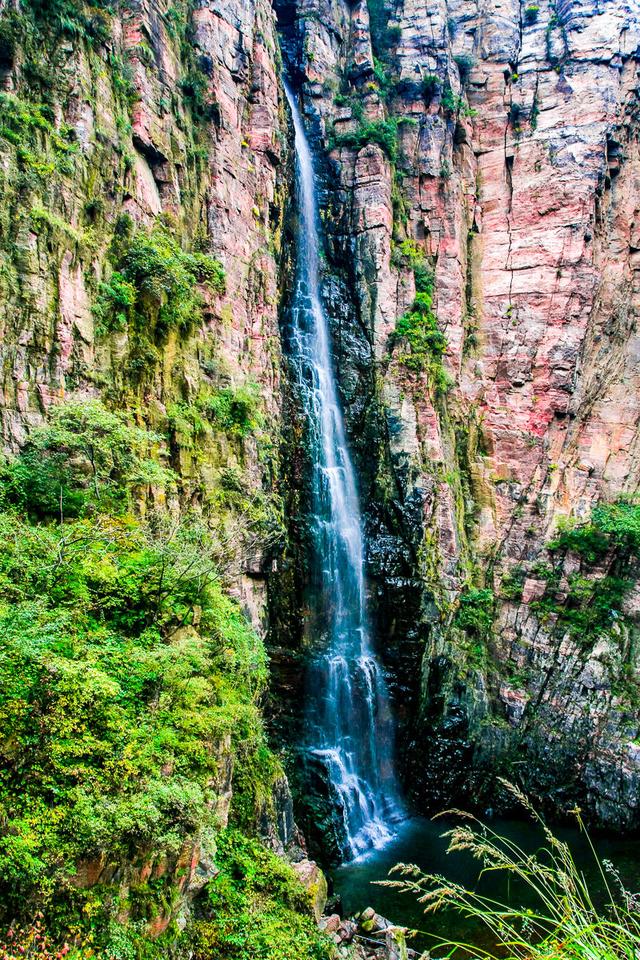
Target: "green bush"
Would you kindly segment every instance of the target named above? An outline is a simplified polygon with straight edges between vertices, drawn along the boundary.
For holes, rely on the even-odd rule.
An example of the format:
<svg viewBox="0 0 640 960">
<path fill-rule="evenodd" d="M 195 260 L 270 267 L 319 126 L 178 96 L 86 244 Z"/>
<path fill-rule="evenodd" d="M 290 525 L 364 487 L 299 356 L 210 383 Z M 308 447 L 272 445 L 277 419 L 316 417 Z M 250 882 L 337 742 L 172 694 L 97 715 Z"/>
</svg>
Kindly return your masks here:
<svg viewBox="0 0 640 960">
<path fill-rule="evenodd" d="M 441 91 L 442 85 L 440 80 L 436 75 L 428 74 L 423 77 L 422 82 L 422 96 L 428 106 Z"/>
<path fill-rule="evenodd" d="M 114 919 L 122 908 L 117 884 L 88 889 L 73 884 L 77 864 L 97 861 L 121 870 L 145 857 L 173 864 L 187 843 L 213 835 L 221 754 L 235 760 L 234 817 L 251 828 L 258 808 L 268 803 L 273 782 L 282 775 L 279 762 L 269 750 L 258 705 L 267 678 L 266 651 L 235 603 L 223 594 L 219 574 L 227 549 L 201 520 L 158 515 L 144 521 L 125 512 L 137 485 L 162 470 L 146 456 L 158 438 L 93 402 L 67 404 L 53 410 L 50 423 L 37 431 L 22 454 L 5 464 L 0 481 L 0 535 L 5 546 L 0 556 L 0 921 L 29 920 L 41 909 L 54 938 L 91 933 L 93 950 L 105 956 L 157 957 L 135 926 L 168 907 L 173 879 L 170 872 L 155 884 L 131 891 L 127 905 L 132 921 L 126 929 Z"/>
<path fill-rule="evenodd" d="M 359 150 L 370 144 L 376 144 L 381 147 L 391 162 L 396 162 L 398 151 L 398 137 L 397 132 L 398 122 L 394 117 L 384 120 L 366 121 L 362 122 L 358 129 L 352 132 L 334 135 L 332 146 L 343 147 Z"/>
<path fill-rule="evenodd" d="M 489 636 L 493 622 L 495 597 L 491 589 L 478 589 L 472 588 L 461 595 L 458 609 L 453 620 L 455 626 L 480 639 L 485 639 Z"/>
<path fill-rule="evenodd" d="M 475 59 L 472 55 L 466 54 L 462 54 L 452 57 L 458 68 L 461 82 L 464 84 L 469 78 L 471 71 L 475 65 Z"/>
<path fill-rule="evenodd" d="M 520 567 L 515 567 L 503 575 L 500 587 L 500 595 L 502 599 L 513 601 L 520 601 L 522 597 L 525 574 L 524 570 Z"/>
<path fill-rule="evenodd" d="M 53 110 L 47 104 L 35 104 L 8 93 L 0 93 L 0 137 L 17 148 L 16 153 L 18 162 L 23 169 L 27 169 L 41 179 L 49 176 L 56 170 L 63 173 L 72 173 L 73 155 L 77 152 L 78 146 L 71 138 L 71 130 L 63 125 L 60 129 L 56 128 Z"/>
<path fill-rule="evenodd" d="M 5 819 L 0 837 L 0 905 L 13 911 L 35 901 L 55 912 L 63 905 L 76 862 L 101 857 L 130 860 L 147 845 L 162 855 L 176 856 L 186 838 L 215 825 L 212 812 L 218 763 L 214 746 L 228 736 L 249 751 L 265 743 L 255 699 L 265 683 L 265 652 L 233 604 L 219 591 L 214 552 L 206 531 L 195 524 L 152 526 L 126 518 L 102 517 L 43 527 L 34 525 L 16 514 L 0 514 L 0 534 L 7 543 L 0 562 L 0 719 L 2 723 L 0 793 Z M 198 610 L 198 631 L 173 640 L 178 628 L 193 622 Z"/>
<path fill-rule="evenodd" d="M 409 369 L 415 372 L 427 371 L 434 360 L 439 361 L 446 349 L 447 343 L 446 339 L 439 329 L 436 315 L 432 308 L 432 293 L 419 291 L 416 295 L 412 310 L 397 321 L 393 339 L 401 339 L 407 342 L 410 350 L 402 356 L 402 363 Z"/>
<path fill-rule="evenodd" d="M 226 830 L 218 839 L 216 862 L 220 871 L 208 888 L 209 903 L 202 909 L 206 915 L 192 926 L 193 960 L 288 960 L 327 960 L 332 954 L 330 941 L 319 932 L 311 914 L 309 897 L 290 867 L 255 841 L 250 840 L 234 830 Z"/>
<path fill-rule="evenodd" d="M 531 603 L 531 609 L 535 611 L 543 622 L 553 616 L 557 630 L 568 632 L 584 646 L 589 646 L 600 636 L 610 631 L 614 624 L 623 620 L 622 608 L 624 597 L 632 585 L 632 581 L 616 576 L 608 575 L 598 578 L 590 578 L 577 574 L 572 574 L 568 581 L 568 590 L 558 598 L 554 593 L 554 587 L 550 584 L 544 597 Z"/>
<path fill-rule="evenodd" d="M 245 437 L 259 429 L 263 422 L 259 404 L 260 398 L 259 388 L 255 383 L 251 383 L 235 388 L 230 387 L 219 390 L 204 402 L 203 409 L 212 419 L 219 428 L 230 434 Z"/>
<path fill-rule="evenodd" d="M 561 523 L 555 539 L 548 544 L 548 550 L 558 558 L 555 568 L 539 564 L 532 569 L 535 575 L 547 581 L 545 596 L 530 605 L 543 620 L 553 617 L 558 630 L 568 631 L 585 646 L 591 644 L 601 635 L 610 632 L 614 624 L 625 621 L 622 609 L 625 596 L 633 584 L 631 565 L 640 554 L 640 504 L 625 499 L 610 503 L 601 503 L 593 510 L 589 521 L 578 524 L 567 521 Z M 572 574 L 568 580 L 568 589 L 559 595 L 563 557 L 569 550 L 581 558 L 582 572 Z M 585 577 L 597 564 L 605 564 L 604 576 L 600 570 Z"/>
<path fill-rule="evenodd" d="M 194 438 L 204 435 L 212 427 L 225 433 L 229 436 L 244 438 L 255 433 L 262 427 L 263 419 L 260 403 L 260 392 L 257 384 L 251 382 L 237 387 L 224 387 L 200 397 L 192 404 L 181 403 L 173 404 L 168 407 L 169 422 L 172 429 L 182 435 L 183 439 L 190 436 Z"/>
<path fill-rule="evenodd" d="M 588 522 L 577 524 L 567 521 L 560 524 L 557 536 L 549 545 L 551 552 L 571 550 L 579 554 L 587 563 L 592 564 L 603 558 L 608 552 L 614 552 L 623 561 L 640 556 L 640 504 L 629 500 L 619 500 L 612 503 L 602 503 L 595 507 Z"/>
<path fill-rule="evenodd" d="M 539 15 L 539 5 L 530 5 L 525 8 L 524 13 L 524 20 L 527 25 L 531 25 L 537 22 Z"/>
<path fill-rule="evenodd" d="M 30 13 L 43 34 L 52 33 L 55 38 L 64 36 L 84 38 L 87 42 L 97 45 L 105 43 L 111 38 L 108 22 L 103 15 L 97 15 L 73 0 L 25 0 L 24 6 Z M 91 5 L 95 10 L 109 12 L 115 7 L 111 0 L 96 0 Z"/>
<path fill-rule="evenodd" d="M 122 223 L 116 233 L 113 248 L 116 270 L 109 280 L 101 285 L 94 309 L 99 324 L 103 331 L 119 329 L 129 323 L 146 326 L 150 319 L 156 332 L 162 335 L 173 329 L 187 334 L 202 318 L 202 299 L 197 289 L 197 283 L 203 283 L 216 293 L 223 293 L 225 289 L 225 274 L 222 265 L 212 257 L 201 252 L 190 253 L 183 250 L 174 236 L 165 228 L 158 226 L 149 233 L 140 228 L 134 232 L 130 224 Z"/>
<path fill-rule="evenodd" d="M 2 501 L 14 505 L 38 518 L 78 517 L 85 509 L 120 510 L 130 507 L 132 493 L 138 488 L 151 484 L 163 488 L 175 480 L 171 471 L 163 469 L 149 454 L 160 439 L 157 434 L 129 425 L 123 415 L 109 411 L 98 401 L 74 401 L 54 407 L 48 424 L 35 430 L 19 456 L 5 463 L 2 475 Z"/>
</svg>

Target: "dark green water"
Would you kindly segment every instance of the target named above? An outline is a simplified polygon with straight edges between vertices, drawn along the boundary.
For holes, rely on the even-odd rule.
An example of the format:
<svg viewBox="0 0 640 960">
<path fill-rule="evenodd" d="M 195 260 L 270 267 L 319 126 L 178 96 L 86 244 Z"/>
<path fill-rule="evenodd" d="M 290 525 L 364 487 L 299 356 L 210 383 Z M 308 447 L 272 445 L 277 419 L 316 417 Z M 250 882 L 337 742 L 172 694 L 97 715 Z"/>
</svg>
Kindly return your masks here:
<svg viewBox="0 0 640 960">
<path fill-rule="evenodd" d="M 484 927 L 453 912 L 446 911 L 425 915 L 412 896 L 392 889 L 376 886 L 375 881 L 386 879 L 389 869 L 399 862 L 416 863 L 424 872 L 442 874 L 449 880 L 476 887 L 480 867 L 477 861 L 463 853 L 447 854 L 448 841 L 441 834 L 453 825 L 441 819 L 433 821 L 415 817 L 402 825 L 395 839 L 382 850 L 374 851 L 367 858 L 338 867 L 332 875 L 335 893 L 340 894 L 345 914 L 354 913 L 369 905 L 393 922 L 421 932 L 411 945 L 415 949 L 434 949 L 438 937 L 454 939 L 490 949 L 495 945 Z M 614 839 L 596 836 L 594 843 L 600 858 L 612 861 L 619 872 L 626 889 L 635 892 L 640 891 L 640 839 Z M 576 862 L 588 881 L 595 901 L 606 902 L 604 885 L 586 838 L 577 829 L 554 827 L 555 836 L 569 844 Z M 520 845 L 529 854 L 545 844 L 541 833 L 533 824 L 522 821 L 494 819 L 486 822 L 491 829 Z M 499 875 L 493 874 L 484 877 L 480 889 L 483 894 L 523 906 L 534 906 L 523 890 L 509 889 Z"/>
</svg>

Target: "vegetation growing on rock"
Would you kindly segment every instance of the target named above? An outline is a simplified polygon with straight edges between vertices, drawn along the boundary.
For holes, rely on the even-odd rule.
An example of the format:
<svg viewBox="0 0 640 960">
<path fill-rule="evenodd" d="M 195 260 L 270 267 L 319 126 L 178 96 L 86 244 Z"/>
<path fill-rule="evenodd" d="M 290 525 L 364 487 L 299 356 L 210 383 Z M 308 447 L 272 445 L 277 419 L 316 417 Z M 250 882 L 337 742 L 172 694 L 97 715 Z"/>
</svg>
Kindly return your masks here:
<svg viewBox="0 0 640 960">
<path fill-rule="evenodd" d="M 48 426 L 38 430 L 19 456 L 3 464 L 0 530 L 5 545 L 0 562 L 0 709 L 3 730 L 0 786 L 3 826 L 0 841 L 0 906 L 4 923 L 42 911 L 53 934 L 65 939 L 75 930 L 101 950 L 109 951 L 124 914 L 133 930 L 167 911 L 172 886 L 197 849 L 215 851 L 226 765 L 239 786 L 233 807 L 247 827 L 282 771 L 267 745 L 258 703 L 267 679 L 264 646 L 224 590 L 225 548 L 201 517 L 157 514 L 145 519 L 133 510 L 145 487 L 172 484 L 176 478 L 149 456 L 161 439 L 97 404 L 76 402 L 56 409 Z M 157 876 L 153 864 L 166 864 Z"/>
</svg>

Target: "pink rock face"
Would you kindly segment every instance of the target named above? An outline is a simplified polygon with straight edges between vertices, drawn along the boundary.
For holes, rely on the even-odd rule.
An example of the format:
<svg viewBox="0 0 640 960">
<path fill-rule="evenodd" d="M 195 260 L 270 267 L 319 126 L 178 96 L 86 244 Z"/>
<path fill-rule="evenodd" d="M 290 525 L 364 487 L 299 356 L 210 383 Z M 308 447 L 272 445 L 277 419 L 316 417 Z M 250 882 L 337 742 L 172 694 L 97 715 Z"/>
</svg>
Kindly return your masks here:
<svg viewBox="0 0 640 960">
<path fill-rule="evenodd" d="M 489 693 L 484 700 L 514 722 L 524 716 L 536 735 L 558 744 L 558 753 L 581 741 L 588 759 L 576 762 L 576 778 L 596 816 L 612 817 L 630 823 L 640 818 L 640 767 L 628 761 L 622 718 L 624 698 L 614 693 L 616 675 L 625 660 L 636 685 L 640 678 L 625 632 L 613 625 L 610 646 L 617 653 L 603 669 L 603 652 L 582 650 L 578 637 L 553 638 L 555 617 L 540 620 L 531 608 L 545 596 L 546 582 L 527 572 L 535 560 L 550 561 L 545 548 L 561 516 L 587 519 L 596 502 L 636 491 L 639 483 L 640 353 L 636 323 L 640 299 L 640 152 L 637 141 L 637 56 L 640 16 L 629 4 L 542 4 L 530 23 L 515 0 L 481 5 L 401 0 L 389 20 L 395 31 L 386 68 L 397 83 L 382 112 L 419 121 L 400 127 L 396 181 L 387 160 L 374 159 L 376 147 L 333 152 L 340 178 L 336 218 L 353 236 L 355 292 L 375 350 L 394 460 L 404 465 L 395 478 L 405 497 L 423 490 L 424 577 L 446 611 L 468 577 L 471 561 L 481 582 L 488 557 L 492 568 L 485 585 L 498 593 L 503 572 L 522 566 L 525 583 L 521 602 L 497 610 L 494 672 L 508 664 L 526 672 L 527 697 Z M 435 267 L 434 307 L 448 343 L 443 363 L 452 383 L 445 398 L 437 396 L 427 374 L 414 376 L 389 356 L 395 322 L 411 304 L 414 278 L 391 251 L 407 235 Z M 344 115 L 331 89 L 321 93 L 314 82 L 319 74 L 348 76 L 349 58 L 342 43 L 362 28 L 360 13 L 326 1 L 305 47 L 311 104 L 327 125 Z M 465 518 L 459 468 L 470 478 L 474 519 Z M 441 87 L 427 103 L 420 87 L 423 77 L 436 74 Z M 442 85 L 449 82 L 455 109 L 443 110 Z M 393 216 L 391 195 L 402 195 L 404 220 Z M 427 679 L 437 644 L 427 646 L 424 666 Z M 375 92 L 362 97 L 370 117 Z M 351 89 L 355 97 L 365 82 L 355 77 Z M 464 654 L 448 645 L 447 654 L 463 660 Z M 570 589 L 566 579 L 557 601 Z M 631 595 L 625 609 L 636 610 Z"/>
<path fill-rule="evenodd" d="M 168 457 L 168 412 L 174 403 L 193 402 L 207 392 L 250 384 L 257 395 L 266 430 L 279 435 L 274 420 L 280 408 L 280 347 L 278 321 L 279 263 L 288 152 L 276 53 L 275 15 L 269 0 L 213 0 L 195 9 L 189 60 L 181 46 L 176 18 L 184 8 L 165 0 L 146 0 L 109 15 L 109 42 L 88 49 L 82 38 L 65 41 L 66 64 L 56 75 L 55 112 L 57 129 L 75 146 L 67 170 L 53 169 L 15 213 L 15 255 L 7 257 L 3 236 L 0 246 L 0 422 L 4 449 L 16 451 L 55 403 L 67 397 L 108 396 L 108 404 L 125 407 L 136 421 L 166 437 Z M 202 250 L 220 259 L 226 272 L 226 293 L 219 295 L 202 286 L 203 319 L 199 329 L 157 337 L 141 378 L 126 379 L 135 333 L 128 329 L 101 330 L 94 307 L 114 265 L 109 252 L 116 225 L 124 213 L 134 218 L 136 228 L 150 230 L 160 222 L 186 250 Z M 178 854 L 161 860 L 153 851 L 139 851 L 135 862 L 92 861 L 79 865 L 76 882 L 82 886 L 118 882 L 124 902 L 128 887 L 163 877 L 179 896 L 148 926 L 150 936 L 162 934 L 176 913 L 214 874 L 213 854 L 188 836 Z M 191 445 L 176 437 L 174 466 L 181 474 L 184 509 L 196 507 L 219 486 L 223 471 L 241 471 L 246 490 L 263 497 L 271 484 L 256 439 L 229 438 L 224 431 L 213 431 L 196 458 Z M 253 543 L 247 572 L 243 563 L 246 523 L 241 519 L 228 532 L 229 577 L 239 601 L 260 630 L 265 620 L 265 585 L 261 575 L 264 547 Z M 233 748 L 222 734 L 209 745 L 218 762 L 211 803 L 216 825 L 227 823 L 233 787 Z M 18 182 L 23 170 L 13 144 L 0 137 L 0 167 L 3 185 Z M 189 70 L 202 67 L 202 115 L 198 115 L 186 92 Z M 11 79 L 12 89 L 27 99 L 30 91 L 18 56 Z M 167 765 L 162 773 L 170 778 L 175 772 Z"/>
</svg>

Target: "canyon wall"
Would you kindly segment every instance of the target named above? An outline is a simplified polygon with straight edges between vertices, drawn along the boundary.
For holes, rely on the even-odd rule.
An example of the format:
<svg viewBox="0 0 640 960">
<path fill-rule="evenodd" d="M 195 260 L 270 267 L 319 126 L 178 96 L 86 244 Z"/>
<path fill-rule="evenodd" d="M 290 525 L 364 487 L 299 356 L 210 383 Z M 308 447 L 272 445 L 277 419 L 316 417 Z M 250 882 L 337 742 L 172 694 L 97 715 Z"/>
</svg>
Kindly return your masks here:
<svg viewBox="0 0 640 960">
<path fill-rule="evenodd" d="M 562 517 L 588 526 L 594 505 L 635 494 L 638 484 L 638 249 L 638 50 L 640 14 L 635 3 L 539 3 L 302 2 L 277 4 L 287 58 L 302 86 L 308 117 L 326 161 L 322 172 L 329 262 L 326 298 L 332 315 L 339 373 L 367 509 L 369 575 L 381 649 L 392 677 L 401 731 L 401 761 L 408 790 L 422 808 L 437 809 L 460 796 L 494 805 L 498 773 L 518 781 L 559 813 L 578 801 L 598 821 L 621 828 L 638 827 L 639 794 L 637 607 L 633 561 L 617 603 L 605 596 L 616 567 L 611 551 L 589 557 L 556 533 Z M 600 596 L 608 614 L 596 625 L 560 611 L 592 608 Z"/>
<path fill-rule="evenodd" d="M 282 228 L 291 155 L 280 84 L 280 60 L 274 13 L 268 0 L 225 0 L 195 5 L 152 0 L 122 4 L 44 3 L 0 2 L 0 273 L 1 325 L 0 428 L 7 467 L 58 409 L 79 411 L 99 434 L 114 427 L 103 411 L 115 411 L 153 438 L 155 464 L 173 478 L 168 486 L 151 478 L 136 484 L 136 515 L 146 522 L 172 525 L 165 548 L 179 571 L 181 517 L 213 541 L 217 576 L 234 607 L 223 606 L 212 636 L 247 642 L 233 611 L 239 606 L 260 635 L 266 628 L 266 580 L 284 535 L 280 481 L 281 352 L 278 319 Z M 32 857 L 19 857 L 25 874 L 47 856 L 51 890 L 66 870 L 53 918 L 60 924 L 68 900 L 87 898 L 98 912 L 113 910 L 115 924 L 131 919 L 154 937 L 161 935 L 216 872 L 214 835 L 193 820 L 184 832 L 175 813 L 177 842 L 134 829 L 128 854 L 105 832 L 97 847 L 89 836 L 82 861 L 61 867 L 43 839 L 31 838 Z M 224 721 L 202 728 L 200 748 L 214 773 L 201 784 L 217 831 L 226 826 L 236 789 L 236 761 L 261 728 L 257 712 L 239 745 Z M 220 679 L 197 663 L 212 650 L 211 623 L 205 625 L 199 599 L 193 610 L 165 628 L 164 649 L 184 650 L 192 685 L 223 712 L 226 695 Z M 290 793 L 279 762 L 263 752 L 271 783 L 247 817 L 277 850 L 290 840 L 293 828 Z M 76 771 L 46 775 L 58 781 L 59 822 L 75 815 Z M 184 772 L 171 756 L 180 740 L 165 743 L 160 790 L 180 789 Z M 50 903 L 29 875 L 19 910 Z M 13 777 L 22 767 L 7 729 L 0 748 Z M 77 761 L 87 789 L 100 778 L 100 768 L 89 775 L 87 757 Z M 142 708 L 141 725 L 157 710 L 161 689 Z M 59 514 L 48 528 L 68 520 L 61 486 Z M 3 682 L 3 711 L 18 710 Z M 15 812 L 3 793 L 2 826 Z M 94 676 L 79 646 L 77 669 Z M 3 892 L 2 921 L 16 919 Z M 60 707 L 53 690 L 42 717 Z M 122 772 L 122 792 L 128 799 L 130 767 Z M 124 520 L 98 520 L 122 533 Z M 119 788 L 116 784 L 103 809 L 117 802 Z M 150 768 L 133 789 L 145 790 Z M 111 700 L 127 702 L 116 684 Z M 13 874 L 3 859 L 3 883 Z M 59 574 L 61 591 L 66 587 L 64 563 Z M 46 470 L 47 443 L 40 454 Z"/>
<path fill-rule="evenodd" d="M 97 400 L 154 433 L 154 458 L 176 476 L 168 487 L 148 481 L 135 506 L 142 517 L 198 515 L 216 532 L 223 587 L 270 643 L 274 740 L 289 750 L 292 774 L 304 694 L 307 472 L 304 428 L 286 376 L 286 313 L 293 234 L 291 133 L 281 89 L 282 54 L 293 86 L 300 90 L 316 154 L 326 248 L 324 295 L 333 330 L 337 374 L 358 472 L 366 527 L 368 580 L 377 644 L 386 665 L 399 727 L 398 764 L 409 797 L 422 812 L 456 803 L 506 803 L 496 777 L 514 780 L 559 815 L 578 802 L 594 821 L 619 829 L 637 829 L 640 817 L 640 768 L 637 531 L 626 500 L 638 487 L 640 184 L 638 55 L 640 11 L 634 2 L 396 0 L 207 0 L 191 4 L 138 0 L 117 4 L 0 0 L 0 267 L 1 329 L 0 424 L 4 452 L 13 458 L 65 402 Z M 130 864 L 93 860 L 81 865 L 79 883 L 131 885 L 171 876 L 184 901 L 215 873 L 211 855 L 194 839 L 166 860 L 139 849 Z M 293 832 L 289 790 L 278 765 L 253 824 L 278 848 Z M 223 736 L 208 746 L 219 760 L 214 790 L 220 826 L 227 822 L 234 787 L 231 743 Z M 150 931 L 160 935 L 182 907 L 175 903 L 155 915 Z M 330 816 L 314 824 L 327 837 Z"/>
</svg>

